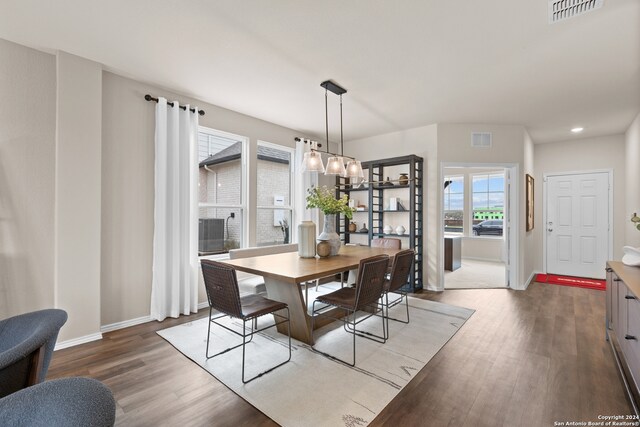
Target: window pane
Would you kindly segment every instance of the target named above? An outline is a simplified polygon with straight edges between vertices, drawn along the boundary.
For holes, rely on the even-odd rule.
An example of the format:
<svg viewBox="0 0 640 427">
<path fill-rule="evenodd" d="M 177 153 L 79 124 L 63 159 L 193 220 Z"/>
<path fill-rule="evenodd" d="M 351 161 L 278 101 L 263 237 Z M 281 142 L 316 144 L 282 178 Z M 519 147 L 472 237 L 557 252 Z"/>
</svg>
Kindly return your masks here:
<svg viewBox="0 0 640 427">
<path fill-rule="evenodd" d="M 472 190 L 474 193 L 479 192 L 484 192 L 488 191 L 488 180 L 486 175 L 481 175 L 479 176 L 474 176 L 473 179 L 473 188 Z"/>
<path fill-rule="evenodd" d="M 464 191 L 464 182 L 463 177 L 450 177 L 449 180 L 451 180 L 451 184 L 449 185 L 447 189 L 448 189 L 450 193 L 457 193 L 462 194 Z"/>
<path fill-rule="evenodd" d="M 200 155 L 201 159 L 206 152 L 211 154 L 200 160 L 199 169 L 199 203 L 210 203 L 232 205 L 240 205 L 242 201 L 242 145 L 241 141 L 216 136 L 208 133 L 199 132 Z M 203 140 L 210 141 L 205 152 L 203 148 Z"/>
<path fill-rule="evenodd" d="M 474 175 L 473 212 L 473 231 L 474 235 L 481 236 L 487 235 L 500 236 L 503 234 L 504 202 L 504 174 L 500 174 Z"/>
<path fill-rule="evenodd" d="M 496 191 L 503 192 L 504 190 L 504 175 L 500 174 L 498 175 L 490 175 L 489 178 L 489 184 L 488 182 L 489 187 L 489 191 Z"/>
<path fill-rule="evenodd" d="M 291 243 L 291 211 L 287 210 L 268 209 L 263 208 L 257 210 L 257 233 L 256 240 L 257 246 L 284 244 Z"/>
<path fill-rule="evenodd" d="M 269 144 L 263 144 L 259 143 L 257 157 L 257 206 L 292 206 L 291 196 L 292 192 L 291 173 L 291 151 L 280 149 Z M 291 211 L 286 209 L 263 209 L 259 208 L 257 212 L 256 230 L 257 234 L 256 241 L 258 245 L 286 244 L 291 242 L 290 233 L 290 227 L 292 223 Z"/>
<path fill-rule="evenodd" d="M 224 253 L 231 249 L 239 248 L 242 240 L 242 210 L 240 209 L 201 207 L 199 210 L 199 224 L 198 231 L 199 235 L 198 246 L 199 255 Z"/>
</svg>

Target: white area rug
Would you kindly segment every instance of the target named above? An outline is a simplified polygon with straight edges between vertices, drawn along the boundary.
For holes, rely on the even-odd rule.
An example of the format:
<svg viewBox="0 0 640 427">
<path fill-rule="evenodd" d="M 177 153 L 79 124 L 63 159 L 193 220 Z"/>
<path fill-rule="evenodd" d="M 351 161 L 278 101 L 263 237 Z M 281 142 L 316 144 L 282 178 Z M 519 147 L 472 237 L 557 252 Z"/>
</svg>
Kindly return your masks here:
<svg viewBox="0 0 640 427">
<path fill-rule="evenodd" d="M 159 331 L 160 335 L 186 356 L 201 366 L 240 396 L 282 426 L 339 426 L 358 427 L 368 425 L 376 416 L 449 340 L 472 314 L 474 310 L 413 298 L 409 298 L 411 324 L 390 322 L 390 339 L 384 345 L 357 336 L 356 368 L 352 368 L 313 352 L 308 345 L 292 340 L 292 358 L 290 362 L 245 385 L 241 381 L 242 347 L 208 360 L 205 356 L 207 327 L 207 318 Z M 247 378 L 287 358 L 286 336 L 278 334 L 273 328 L 255 336 L 247 348 L 246 372 Z M 346 333 L 337 321 L 320 329 L 316 339 L 316 347 L 347 360 L 351 358 L 352 335 Z M 212 354 L 241 342 L 241 338 L 212 323 Z M 362 329 L 381 333 L 381 319 L 372 317 L 359 325 Z M 403 303 L 391 309 L 391 317 L 405 317 L 405 308 Z M 273 321 L 273 316 L 264 316 L 259 327 Z M 242 321 L 226 319 L 229 324 L 241 327 Z"/>
</svg>

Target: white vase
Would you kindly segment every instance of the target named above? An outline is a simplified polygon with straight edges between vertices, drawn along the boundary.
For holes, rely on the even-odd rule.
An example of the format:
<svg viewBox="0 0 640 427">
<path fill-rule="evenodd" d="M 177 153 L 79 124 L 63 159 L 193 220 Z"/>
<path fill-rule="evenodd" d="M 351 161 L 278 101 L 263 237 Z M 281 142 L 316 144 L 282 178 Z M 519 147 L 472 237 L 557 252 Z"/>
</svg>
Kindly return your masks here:
<svg viewBox="0 0 640 427">
<path fill-rule="evenodd" d="M 331 214 L 329 215 L 324 215 L 324 224 L 322 233 L 318 237 L 317 241 L 328 241 L 331 247 L 331 251 L 329 256 L 337 255 L 340 249 L 341 245 L 340 237 L 336 231 L 336 214 Z"/>
<path fill-rule="evenodd" d="M 385 234 L 392 234 L 393 232 L 393 227 L 389 225 L 388 225 L 383 228 L 384 235 Z"/>
<path fill-rule="evenodd" d="M 622 261 L 625 265 L 632 266 L 640 266 L 640 248 L 636 248 L 629 246 L 623 246 L 624 256 L 622 257 Z"/>
<path fill-rule="evenodd" d="M 300 257 L 305 258 L 311 258 L 315 257 L 316 253 L 316 244 L 315 240 L 316 232 L 316 224 L 312 221 L 302 221 L 298 226 L 298 253 Z"/>
<path fill-rule="evenodd" d="M 401 235 L 403 235 L 405 233 L 406 229 L 401 225 L 399 225 L 396 229 L 396 234 Z"/>
</svg>

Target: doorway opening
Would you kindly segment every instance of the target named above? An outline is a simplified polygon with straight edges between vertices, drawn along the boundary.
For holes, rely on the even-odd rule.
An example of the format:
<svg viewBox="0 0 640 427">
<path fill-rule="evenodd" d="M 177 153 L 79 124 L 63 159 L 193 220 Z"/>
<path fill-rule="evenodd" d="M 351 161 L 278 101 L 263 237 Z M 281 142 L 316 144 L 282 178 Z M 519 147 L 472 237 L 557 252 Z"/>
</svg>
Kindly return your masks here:
<svg viewBox="0 0 640 427">
<path fill-rule="evenodd" d="M 443 238 L 442 246 L 443 252 L 442 275 L 443 289 L 467 289 L 508 288 L 515 278 L 515 265 L 516 233 L 510 231 L 518 229 L 514 226 L 514 205 L 511 201 L 517 201 L 517 186 L 513 182 L 513 177 L 517 177 L 517 166 L 501 164 L 442 164 L 441 175 L 443 186 L 443 200 L 441 214 Z"/>
</svg>

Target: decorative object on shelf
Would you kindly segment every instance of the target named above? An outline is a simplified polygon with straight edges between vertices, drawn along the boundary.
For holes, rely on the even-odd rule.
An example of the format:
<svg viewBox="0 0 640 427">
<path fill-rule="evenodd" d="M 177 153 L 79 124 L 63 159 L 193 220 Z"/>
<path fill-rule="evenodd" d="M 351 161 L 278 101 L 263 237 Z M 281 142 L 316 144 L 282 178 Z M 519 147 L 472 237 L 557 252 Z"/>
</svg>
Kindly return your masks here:
<svg viewBox="0 0 640 427">
<path fill-rule="evenodd" d="M 382 187 L 391 187 L 395 185 L 391 182 L 391 181 L 389 177 L 387 177 L 387 179 L 381 184 L 379 185 Z"/>
<path fill-rule="evenodd" d="M 356 223 L 352 221 L 349 225 L 348 228 L 349 232 L 356 232 L 357 230 L 357 225 Z"/>
<path fill-rule="evenodd" d="M 408 185 L 409 181 L 409 179 L 408 174 L 404 173 L 401 173 L 399 176 L 398 181 L 400 185 Z"/>
<path fill-rule="evenodd" d="M 396 228 L 396 234 L 401 235 L 403 235 L 404 234 L 406 230 L 404 226 L 400 225 L 397 227 Z"/>
<path fill-rule="evenodd" d="M 339 199 L 335 198 L 333 193 L 325 185 L 321 188 L 317 187 L 313 187 L 308 190 L 308 194 L 306 199 L 307 203 L 306 208 L 318 208 L 324 213 L 324 222 L 323 231 L 318 238 L 320 240 L 327 240 L 331 245 L 331 255 L 337 255 L 341 245 L 341 241 L 339 236 L 336 231 L 336 214 L 342 214 L 350 221 L 353 215 L 353 209 L 348 206 L 348 196 L 344 195 Z"/>
<path fill-rule="evenodd" d="M 368 229 L 366 226 L 366 223 L 363 223 L 363 225 L 361 229 L 358 231 L 361 233 L 368 233 L 369 230 Z"/>
<path fill-rule="evenodd" d="M 355 209 L 358 203 L 358 201 L 354 199 L 349 199 L 348 205 L 352 210 Z"/>
<path fill-rule="evenodd" d="M 356 211 L 365 211 L 367 210 L 367 206 L 366 205 L 358 204 L 356 208 Z"/>
<path fill-rule="evenodd" d="M 388 210 L 393 211 L 399 210 L 398 209 L 398 203 L 399 199 L 396 197 L 391 197 L 389 200 L 389 206 Z"/>
<path fill-rule="evenodd" d="M 407 210 L 400 200 L 398 200 L 397 203 L 397 210 L 400 211 L 405 211 Z"/>
<path fill-rule="evenodd" d="M 323 152 L 330 155 L 327 160 L 327 165 L 325 170 L 320 153 L 322 152 L 317 151 L 318 144 L 310 140 L 313 156 L 309 153 L 305 153 L 302 168 L 302 172 L 323 172 L 327 175 L 336 175 L 362 179 L 364 175 L 360 161 L 350 157 L 345 168 L 344 157 L 343 116 L 342 99 L 342 95 L 348 91 L 332 81 L 328 80 L 321 83 L 321 87 L 325 88 L 325 119 L 326 141 L 327 149 Z M 330 153 L 328 150 L 329 145 L 328 108 L 328 90 L 340 97 L 340 154 Z M 320 160 L 320 166 L 317 165 L 317 158 Z M 296 140 L 300 140 L 306 142 L 304 139 L 296 138 Z M 316 162 L 312 165 L 312 161 Z"/>
<path fill-rule="evenodd" d="M 328 241 L 324 240 L 320 240 L 317 245 L 317 252 L 318 256 L 323 258 L 326 257 L 330 256 L 332 250 L 331 245 Z"/>
<path fill-rule="evenodd" d="M 637 216 L 637 213 L 634 213 L 631 218 L 630 220 L 635 226 L 637 230 L 640 230 L 640 217 Z"/>
<path fill-rule="evenodd" d="M 302 221 L 298 226 L 298 253 L 300 257 L 305 258 L 311 258 L 315 257 L 316 253 L 316 224 L 312 221 Z"/>
<path fill-rule="evenodd" d="M 390 225 L 386 225 L 383 229 L 384 234 L 392 234 L 393 232 L 393 227 Z"/>
<path fill-rule="evenodd" d="M 640 248 L 636 248 L 629 246 L 624 246 L 623 249 L 624 254 L 622 258 L 622 262 L 626 265 L 631 266 L 640 266 Z"/>
</svg>

